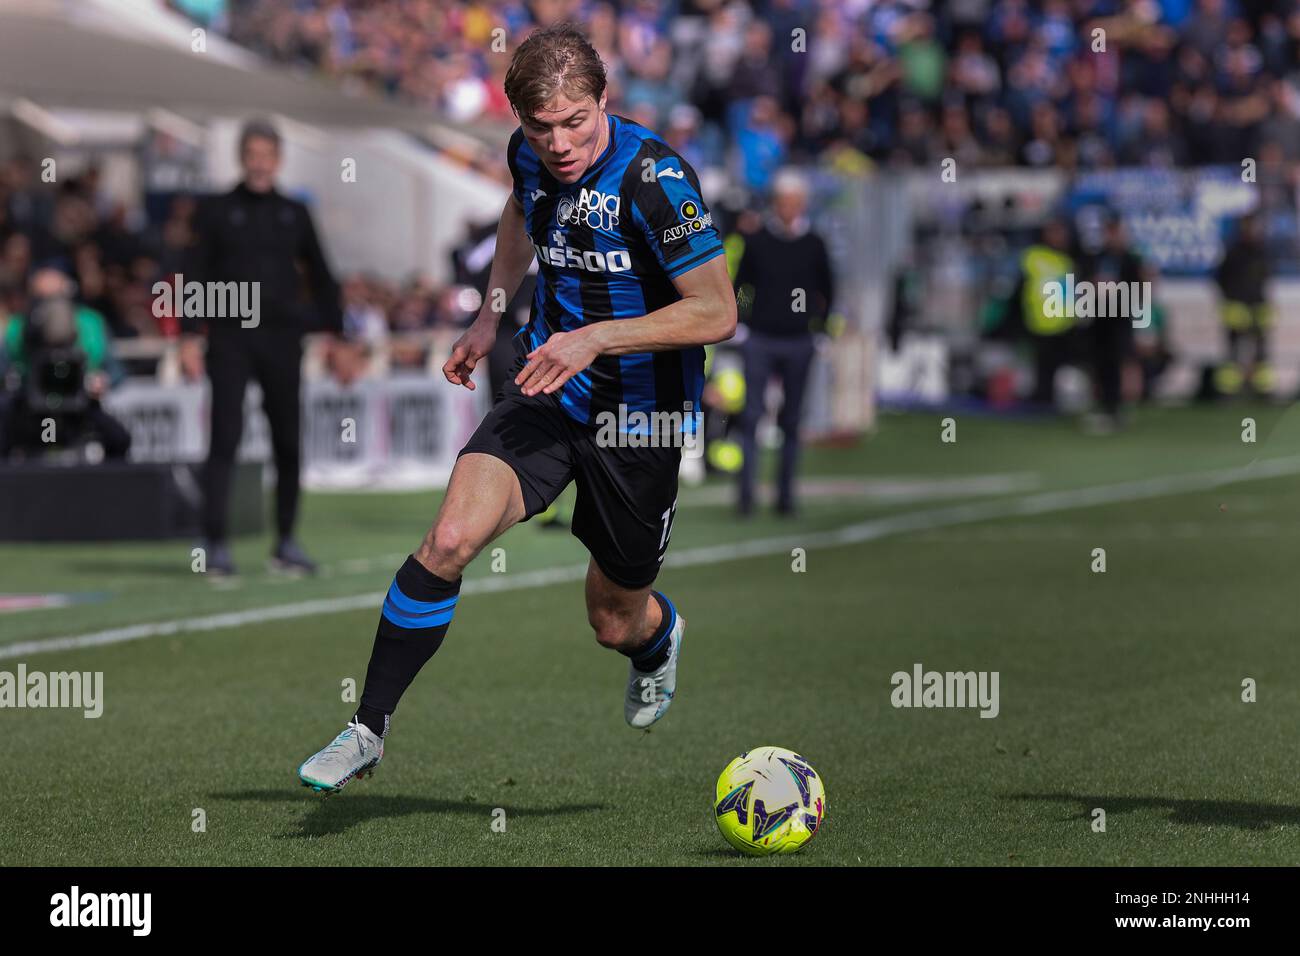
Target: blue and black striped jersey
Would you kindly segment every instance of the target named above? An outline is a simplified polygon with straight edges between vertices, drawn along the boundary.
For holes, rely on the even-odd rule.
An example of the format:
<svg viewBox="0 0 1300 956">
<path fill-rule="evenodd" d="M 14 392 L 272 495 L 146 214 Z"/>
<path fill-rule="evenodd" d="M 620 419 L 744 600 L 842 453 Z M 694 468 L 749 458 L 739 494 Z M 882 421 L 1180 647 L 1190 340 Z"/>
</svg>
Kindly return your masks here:
<svg viewBox="0 0 1300 956">
<path fill-rule="evenodd" d="M 524 210 L 525 226 L 538 256 L 539 274 L 528 325 L 520 332 L 532 351 L 555 332 L 571 331 L 591 323 L 643 316 L 682 298 L 670 280 L 725 252 L 702 197 L 696 172 L 654 132 L 624 117 L 609 114 L 609 143 L 579 181 L 562 185 L 551 175 L 518 128 L 507 148 L 515 195 Z M 565 412 L 580 422 L 596 425 L 602 413 L 643 413 L 699 410 L 705 351 L 697 346 L 680 350 L 601 357 L 563 385 L 558 397 Z"/>
</svg>

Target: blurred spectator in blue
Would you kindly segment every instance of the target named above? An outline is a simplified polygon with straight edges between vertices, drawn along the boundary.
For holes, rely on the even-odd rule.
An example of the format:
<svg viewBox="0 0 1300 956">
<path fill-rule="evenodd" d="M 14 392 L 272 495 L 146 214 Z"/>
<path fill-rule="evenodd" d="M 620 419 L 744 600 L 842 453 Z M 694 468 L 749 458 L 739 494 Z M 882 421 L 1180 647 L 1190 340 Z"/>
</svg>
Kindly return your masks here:
<svg viewBox="0 0 1300 956">
<path fill-rule="evenodd" d="M 739 151 L 740 179 L 745 187 L 755 193 L 767 193 L 773 173 L 785 161 L 786 145 L 792 131 L 785 116 L 779 112 L 776 100 L 768 96 L 759 96 L 751 102 L 746 116 L 738 124 L 733 136 Z"/>
</svg>

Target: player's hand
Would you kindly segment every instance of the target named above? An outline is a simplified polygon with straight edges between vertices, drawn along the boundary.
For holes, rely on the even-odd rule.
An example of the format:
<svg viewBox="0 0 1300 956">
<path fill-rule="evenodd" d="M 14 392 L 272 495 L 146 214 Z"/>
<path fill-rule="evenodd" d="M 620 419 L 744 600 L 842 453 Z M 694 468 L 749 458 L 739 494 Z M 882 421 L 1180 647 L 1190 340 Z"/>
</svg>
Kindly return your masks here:
<svg viewBox="0 0 1300 956">
<path fill-rule="evenodd" d="M 478 361 L 489 352 L 495 343 L 497 329 L 483 325 L 476 321 L 455 343 L 449 358 L 443 367 L 443 374 L 451 384 L 462 385 L 471 390 L 476 388 L 470 377 Z"/>
<path fill-rule="evenodd" d="M 582 329 L 574 332 L 552 334 L 542 345 L 527 355 L 528 361 L 515 380 L 525 395 L 550 394 L 558 390 L 574 375 L 589 367 L 600 353 Z"/>
</svg>

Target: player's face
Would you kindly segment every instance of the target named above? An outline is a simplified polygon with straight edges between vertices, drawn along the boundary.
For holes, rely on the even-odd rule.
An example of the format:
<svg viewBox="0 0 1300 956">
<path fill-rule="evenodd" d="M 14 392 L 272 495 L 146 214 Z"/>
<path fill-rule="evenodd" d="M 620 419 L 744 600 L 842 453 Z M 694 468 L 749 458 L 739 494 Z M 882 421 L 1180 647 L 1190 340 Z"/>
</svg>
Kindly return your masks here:
<svg viewBox="0 0 1300 956">
<path fill-rule="evenodd" d="M 521 123 L 524 135 L 552 176 L 561 183 L 572 183 L 580 179 L 595 161 L 607 144 L 608 132 L 605 110 L 606 96 L 602 95 L 599 103 L 589 96 L 576 101 L 561 92 L 545 104 L 535 115 L 522 118 Z"/>
</svg>

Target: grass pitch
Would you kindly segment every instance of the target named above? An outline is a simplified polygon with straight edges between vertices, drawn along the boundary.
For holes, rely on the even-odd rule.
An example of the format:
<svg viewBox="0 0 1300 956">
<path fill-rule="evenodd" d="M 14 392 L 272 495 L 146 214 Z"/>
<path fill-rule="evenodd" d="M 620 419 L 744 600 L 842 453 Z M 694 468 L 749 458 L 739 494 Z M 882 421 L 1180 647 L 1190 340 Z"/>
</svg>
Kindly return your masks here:
<svg viewBox="0 0 1300 956">
<path fill-rule="evenodd" d="M 677 698 L 669 715 L 648 733 L 630 731 L 621 718 L 626 660 L 596 646 L 586 625 L 579 579 L 586 552 L 568 534 L 524 525 L 502 539 L 508 569 L 495 575 L 485 554 L 468 570 L 468 588 L 446 642 L 401 703 L 377 775 L 324 799 L 297 786 L 296 765 L 333 737 L 354 710 L 340 695 L 345 678 L 362 683 L 382 592 L 435 513 L 435 494 L 307 496 L 301 538 L 328 573 L 312 581 L 287 581 L 262 572 L 266 540 L 238 541 L 234 554 L 246 573 L 236 586 L 218 587 L 190 570 L 190 543 L 0 547 L 0 593 L 75 592 L 89 599 L 67 607 L 0 614 L 0 670 L 103 671 L 105 704 L 99 720 L 68 710 L 0 710 L 9 785 L 0 819 L 0 865 L 678 864 L 777 865 L 1212 865 L 1297 863 L 1300 807 L 1295 758 L 1300 696 L 1296 571 L 1300 564 L 1300 414 L 1277 408 L 1239 406 L 1143 411 L 1127 433 L 1087 439 L 1069 422 L 1018 422 L 957 415 L 957 443 L 941 443 L 939 415 L 890 415 L 856 448 L 813 450 L 805 460 L 806 505 L 799 519 L 735 521 L 722 488 L 683 489 L 668 565 L 658 581 L 689 619 Z M 728 850 L 710 817 L 713 781 L 733 755 L 763 743 L 791 747 L 810 759 L 827 784 L 829 822 L 806 850 L 792 857 L 753 862 Z M 894 709 L 890 676 L 919 662 L 928 670 L 999 672 L 1000 715 L 982 720 L 974 709 Z M 255 614 L 232 626 L 185 630 L 214 616 L 352 595 L 356 609 L 270 620 Z M 53 653 L 32 642 L 171 621 L 175 632 Z M 525 587 L 531 572 L 560 568 L 559 583 Z M 1242 418 L 1256 420 L 1258 441 L 1242 442 Z M 1106 549 L 1106 573 L 1092 572 L 1095 548 Z M 806 571 L 791 570 L 796 547 L 806 547 Z M 1241 701 L 1245 679 L 1256 682 L 1257 703 Z M 1092 830 L 1094 808 L 1106 811 L 1106 832 Z M 494 810 L 505 810 L 506 832 L 493 831 Z"/>
</svg>

